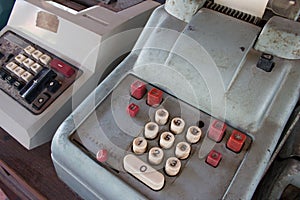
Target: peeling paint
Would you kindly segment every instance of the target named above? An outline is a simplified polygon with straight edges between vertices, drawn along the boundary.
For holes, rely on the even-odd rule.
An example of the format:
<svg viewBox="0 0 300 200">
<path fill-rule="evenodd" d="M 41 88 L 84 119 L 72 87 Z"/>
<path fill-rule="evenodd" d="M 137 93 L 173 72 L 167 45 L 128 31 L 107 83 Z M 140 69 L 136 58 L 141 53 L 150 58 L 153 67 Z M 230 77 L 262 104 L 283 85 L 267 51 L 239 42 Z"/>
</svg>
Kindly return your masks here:
<svg viewBox="0 0 300 200">
<path fill-rule="evenodd" d="M 191 19 L 194 14 L 203 6 L 206 1 L 207 0 L 166 0 L 165 6 L 165 10 L 170 14 L 179 19 L 188 23 Z"/>
<path fill-rule="evenodd" d="M 265 26 L 259 37 L 257 42 L 255 45 L 255 49 L 265 53 L 271 54 L 277 56 L 281 58 L 290 59 L 300 59 L 300 23 L 279 17 L 272 17 L 269 21 Z"/>
</svg>

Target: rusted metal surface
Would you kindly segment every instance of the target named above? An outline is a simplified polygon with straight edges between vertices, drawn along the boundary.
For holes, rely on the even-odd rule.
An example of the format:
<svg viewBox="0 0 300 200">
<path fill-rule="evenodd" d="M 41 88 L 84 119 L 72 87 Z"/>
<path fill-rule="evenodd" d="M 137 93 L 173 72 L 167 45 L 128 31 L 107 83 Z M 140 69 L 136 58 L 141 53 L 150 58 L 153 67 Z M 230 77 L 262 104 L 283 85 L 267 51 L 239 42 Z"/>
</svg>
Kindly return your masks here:
<svg viewBox="0 0 300 200">
<path fill-rule="evenodd" d="M 269 0 L 268 7 L 269 8 L 274 12 L 279 15 L 296 21 L 299 19 L 300 9 L 300 0 L 289 0 L 285 1 L 279 0 Z"/>
<path fill-rule="evenodd" d="M 277 56 L 281 58 L 290 59 L 300 59 L 300 23 L 296 22 L 286 19 L 280 17 L 274 16 L 269 21 L 265 26 L 260 35 L 256 44 L 255 45 L 255 49 L 259 51 Z"/>
<path fill-rule="evenodd" d="M 194 14 L 203 6 L 206 1 L 207 0 L 166 0 L 165 7 L 166 11 L 170 14 L 181 20 L 186 21 L 184 22 L 189 22 Z"/>
</svg>

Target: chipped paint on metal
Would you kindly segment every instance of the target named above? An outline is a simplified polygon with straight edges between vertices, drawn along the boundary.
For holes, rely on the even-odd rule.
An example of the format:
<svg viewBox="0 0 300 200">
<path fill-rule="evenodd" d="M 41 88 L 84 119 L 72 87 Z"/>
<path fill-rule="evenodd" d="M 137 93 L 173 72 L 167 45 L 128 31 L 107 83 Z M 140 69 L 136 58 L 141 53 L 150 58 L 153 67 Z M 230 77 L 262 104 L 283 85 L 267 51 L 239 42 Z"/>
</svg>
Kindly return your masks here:
<svg viewBox="0 0 300 200">
<path fill-rule="evenodd" d="M 290 59 L 300 59 L 300 23 L 279 17 L 276 16 L 270 19 L 263 29 L 255 45 L 255 49 L 263 52 L 277 56 L 281 58 Z"/>
<path fill-rule="evenodd" d="M 179 19 L 188 23 L 191 19 L 194 14 L 203 6 L 206 1 L 207 0 L 166 0 L 165 6 L 165 10 L 170 14 L 174 16 Z"/>
</svg>

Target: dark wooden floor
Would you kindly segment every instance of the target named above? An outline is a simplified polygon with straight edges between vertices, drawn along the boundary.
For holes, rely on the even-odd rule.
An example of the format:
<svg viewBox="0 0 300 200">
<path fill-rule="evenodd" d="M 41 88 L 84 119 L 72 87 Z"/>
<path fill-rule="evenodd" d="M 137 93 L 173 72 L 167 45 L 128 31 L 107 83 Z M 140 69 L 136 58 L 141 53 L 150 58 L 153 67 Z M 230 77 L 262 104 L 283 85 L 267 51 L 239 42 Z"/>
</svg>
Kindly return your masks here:
<svg viewBox="0 0 300 200">
<path fill-rule="evenodd" d="M 23 147 L 18 143 L 2 129 L 0 127 L 0 187 L 6 194 L 10 200 L 19 199 L 80 199 L 78 195 L 70 190 L 63 182 L 59 180 L 55 172 L 51 159 L 50 143 L 47 143 L 39 147 L 29 151 Z"/>
</svg>

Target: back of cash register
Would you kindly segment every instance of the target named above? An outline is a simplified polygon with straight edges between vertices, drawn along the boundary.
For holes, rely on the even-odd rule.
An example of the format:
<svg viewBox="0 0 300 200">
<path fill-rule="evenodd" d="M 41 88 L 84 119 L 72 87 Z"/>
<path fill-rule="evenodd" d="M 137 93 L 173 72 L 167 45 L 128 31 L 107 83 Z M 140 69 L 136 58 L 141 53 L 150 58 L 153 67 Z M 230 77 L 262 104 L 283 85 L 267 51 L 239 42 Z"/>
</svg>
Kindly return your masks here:
<svg viewBox="0 0 300 200">
<path fill-rule="evenodd" d="M 300 67 L 300 44 L 299 1 L 239 1 L 200 1 L 167 0 L 165 5 L 158 8 L 154 11 L 131 53 L 83 102 L 62 124 L 56 132 L 52 142 L 52 159 L 58 176 L 83 198 L 90 199 L 251 199 L 260 181 L 279 151 L 282 145 L 299 119 Z M 299 176 L 294 176 L 290 182 L 285 181 L 281 188 L 291 184 L 299 188 Z M 289 173 L 290 178 L 296 173 Z"/>
</svg>

